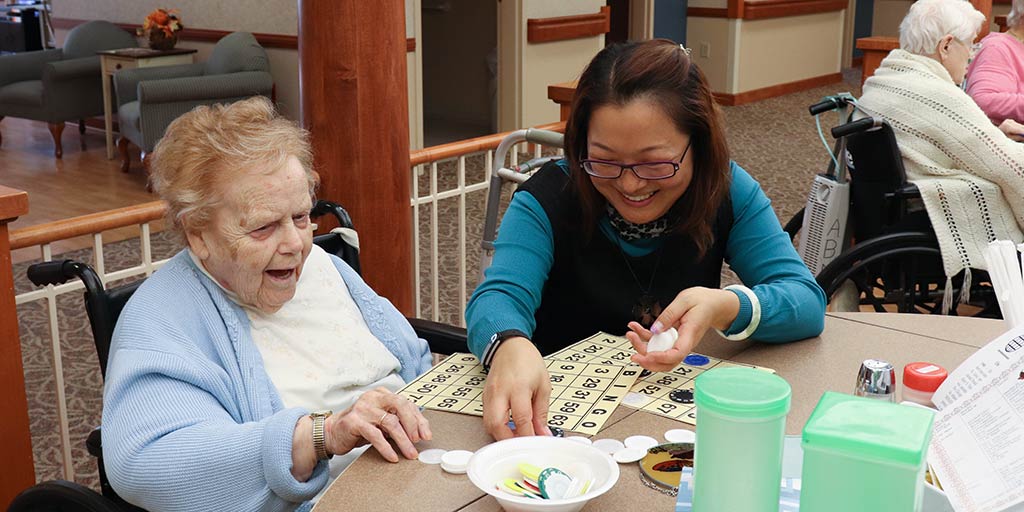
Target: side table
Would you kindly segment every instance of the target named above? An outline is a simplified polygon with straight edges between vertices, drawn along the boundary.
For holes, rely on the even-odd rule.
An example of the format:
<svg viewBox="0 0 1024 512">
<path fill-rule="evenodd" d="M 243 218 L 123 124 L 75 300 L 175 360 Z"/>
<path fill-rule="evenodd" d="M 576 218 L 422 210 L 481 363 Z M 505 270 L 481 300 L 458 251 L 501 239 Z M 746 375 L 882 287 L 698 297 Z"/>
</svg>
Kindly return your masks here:
<svg viewBox="0 0 1024 512">
<path fill-rule="evenodd" d="M 109 50 L 97 52 L 101 60 L 101 67 L 107 158 L 114 159 L 114 145 L 112 131 L 112 80 L 113 74 L 120 70 L 148 67 L 187 64 L 191 64 L 197 50 L 180 48 L 162 51 L 145 48 L 127 48 L 125 49 Z"/>
</svg>

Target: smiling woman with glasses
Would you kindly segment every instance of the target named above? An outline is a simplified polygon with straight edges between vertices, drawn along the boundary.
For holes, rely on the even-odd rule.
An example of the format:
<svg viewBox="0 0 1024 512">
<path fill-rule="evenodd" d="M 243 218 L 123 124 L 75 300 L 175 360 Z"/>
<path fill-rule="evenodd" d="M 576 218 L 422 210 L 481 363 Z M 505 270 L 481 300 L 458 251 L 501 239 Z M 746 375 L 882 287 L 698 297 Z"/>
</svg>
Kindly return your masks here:
<svg viewBox="0 0 1024 512">
<path fill-rule="evenodd" d="M 565 160 L 549 163 L 517 190 L 502 220 L 493 262 L 469 303 L 466 313 L 470 348 L 490 368 L 484 394 L 484 423 L 495 438 L 544 433 L 551 385 L 542 357 L 600 331 L 628 336 L 637 351 L 632 360 L 653 371 L 673 370 L 712 327 L 731 339 L 783 342 L 815 336 L 823 329 L 825 296 L 798 256 L 756 180 L 730 160 L 720 116 L 704 74 L 690 60 L 688 50 L 670 41 L 657 40 L 606 47 L 586 68 L 578 83 L 565 133 Z M 675 328 L 680 334 L 669 351 L 646 352 L 651 334 Z M 746 286 L 720 287 L 723 262 L 728 262 Z M 510 414 L 516 425 L 514 433 L 507 424 Z"/>
</svg>

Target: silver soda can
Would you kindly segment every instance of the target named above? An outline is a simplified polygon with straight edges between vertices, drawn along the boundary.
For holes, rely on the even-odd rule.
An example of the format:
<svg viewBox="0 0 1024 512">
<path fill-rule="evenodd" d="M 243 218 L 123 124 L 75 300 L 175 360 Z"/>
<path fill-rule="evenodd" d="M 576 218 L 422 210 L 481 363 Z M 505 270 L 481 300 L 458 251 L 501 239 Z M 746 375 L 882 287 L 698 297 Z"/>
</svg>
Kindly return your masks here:
<svg viewBox="0 0 1024 512">
<path fill-rule="evenodd" d="M 859 396 L 895 402 L 896 378 L 894 367 L 888 362 L 875 359 L 867 359 L 862 363 L 858 372 L 854 395 Z"/>
</svg>

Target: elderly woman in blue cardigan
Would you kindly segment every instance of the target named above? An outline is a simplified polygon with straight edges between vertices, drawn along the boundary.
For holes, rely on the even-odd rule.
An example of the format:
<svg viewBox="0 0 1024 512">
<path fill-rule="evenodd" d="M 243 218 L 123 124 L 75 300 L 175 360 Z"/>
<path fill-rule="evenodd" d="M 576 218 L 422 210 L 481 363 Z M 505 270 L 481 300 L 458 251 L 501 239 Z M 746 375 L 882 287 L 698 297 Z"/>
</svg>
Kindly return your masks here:
<svg viewBox="0 0 1024 512">
<path fill-rule="evenodd" d="M 417 457 L 415 443 L 432 438 L 428 422 L 413 404 L 394 392 L 431 366 L 428 346 L 389 302 L 375 294 L 346 263 L 313 245 L 309 213 L 317 180 L 305 131 L 277 115 L 267 99 L 255 98 L 226 106 L 200 107 L 173 122 L 154 153 L 151 169 L 154 187 L 169 204 L 169 223 L 183 234 L 188 245 L 142 285 L 126 306 L 115 331 L 105 389 L 103 419 L 105 465 L 114 489 L 128 501 L 151 510 L 290 510 L 305 507 L 369 444 L 389 461 Z"/>
</svg>

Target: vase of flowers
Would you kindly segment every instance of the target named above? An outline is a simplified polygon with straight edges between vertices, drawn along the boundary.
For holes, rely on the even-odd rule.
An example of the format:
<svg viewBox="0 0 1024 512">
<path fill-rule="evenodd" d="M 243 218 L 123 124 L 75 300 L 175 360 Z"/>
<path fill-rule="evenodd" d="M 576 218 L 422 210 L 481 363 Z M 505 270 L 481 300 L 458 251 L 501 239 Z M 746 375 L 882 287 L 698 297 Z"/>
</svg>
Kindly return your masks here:
<svg viewBox="0 0 1024 512">
<path fill-rule="evenodd" d="M 150 48 L 156 50 L 171 50 L 177 42 L 178 34 L 184 27 L 178 15 L 178 11 L 174 9 L 158 8 L 148 14 L 144 21 L 141 29 L 137 30 L 137 35 L 146 39 Z"/>
</svg>

